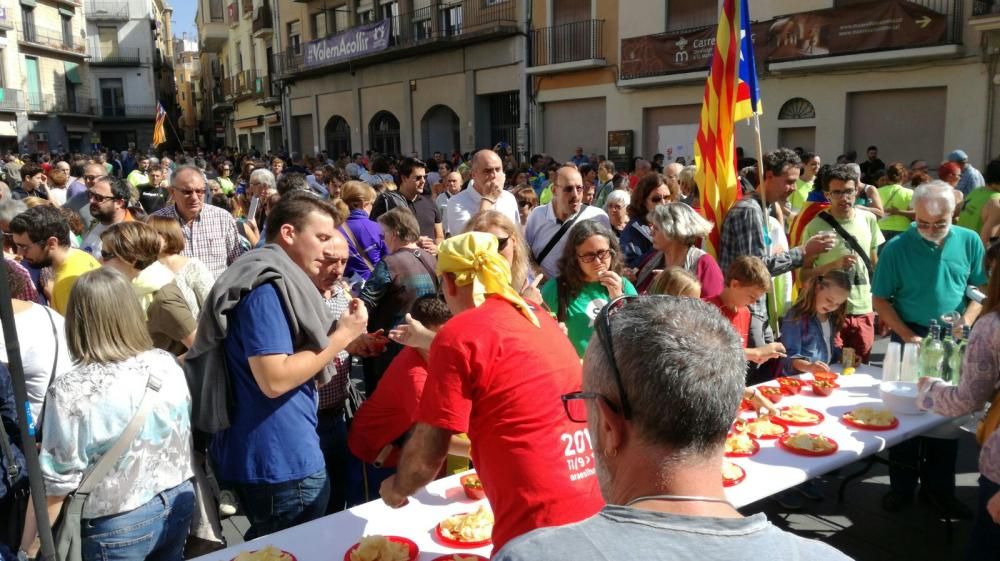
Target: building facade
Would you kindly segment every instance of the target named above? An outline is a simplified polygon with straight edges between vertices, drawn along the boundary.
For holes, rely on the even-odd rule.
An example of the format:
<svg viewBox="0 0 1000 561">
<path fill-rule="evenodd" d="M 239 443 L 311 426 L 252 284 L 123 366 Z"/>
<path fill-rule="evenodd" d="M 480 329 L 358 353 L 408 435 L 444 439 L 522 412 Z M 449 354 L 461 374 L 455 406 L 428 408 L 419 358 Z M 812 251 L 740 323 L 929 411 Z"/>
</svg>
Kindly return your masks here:
<svg viewBox="0 0 1000 561">
<path fill-rule="evenodd" d="M 200 60 L 197 40 L 189 39 L 185 32 L 182 37 L 174 40 L 174 73 L 177 92 L 176 97 L 178 108 L 178 118 L 176 123 L 182 147 L 187 148 L 193 148 L 199 145 L 199 116 L 201 112 L 200 87 L 201 75 Z"/>
<path fill-rule="evenodd" d="M 793 3 L 776 0 L 754 0 L 750 5 L 764 111 L 760 121 L 764 150 L 778 146 L 799 147 L 832 158 L 854 149 L 863 157 L 868 145 L 879 146 L 881 160 L 909 162 L 916 158 L 938 163 L 953 149 L 962 148 L 977 166 L 1000 153 L 1000 105 L 997 100 L 1000 89 L 1000 0 L 888 0 L 876 3 L 851 0 L 811 0 Z M 532 130 L 537 147 L 559 159 L 568 158 L 577 146 L 629 165 L 633 157 L 657 154 L 691 159 L 718 16 L 718 3 L 687 0 L 549 0 L 534 4 L 528 72 L 533 78 Z M 736 140 L 751 155 L 755 150 L 751 126 L 739 125 Z"/>
<path fill-rule="evenodd" d="M 504 141 L 521 153 L 528 149 L 524 118 L 527 114 L 525 67 L 527 4 L 524 0 L 353 0 L 294 2 L 290 0 L 278 0 L 274 37 L 274 74 L 283 90 L 284 131 L 289 149 L 300 156 L 324 152 L 330 157 L 370 150 L 391 154 L 467 151 Z"/>
</svg>

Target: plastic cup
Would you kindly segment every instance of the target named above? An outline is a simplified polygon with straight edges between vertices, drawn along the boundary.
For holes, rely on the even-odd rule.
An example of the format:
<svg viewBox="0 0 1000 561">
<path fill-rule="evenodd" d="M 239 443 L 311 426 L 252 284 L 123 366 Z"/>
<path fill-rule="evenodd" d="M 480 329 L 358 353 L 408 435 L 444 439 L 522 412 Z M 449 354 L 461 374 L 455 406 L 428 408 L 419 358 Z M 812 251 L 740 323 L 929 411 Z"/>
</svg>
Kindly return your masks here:
<svg viewBox="0 0 1000 561">
<path fill-rule="evenodd" d="M 899 381 L 900 377 L 900 371 L 902 359 L 902 345 L 897 342 L 889 342 L 883 363 L 882 381 L 887 382 L 892 382 Z"/>
<path fill-rule="evenodd" d="M 900 381 L 907 382 L 915 382 L 919 375 L 919 345 L 915 343 L 907 343 L 903 348 L 903 354 L 899 377 Z"/>
</svg>

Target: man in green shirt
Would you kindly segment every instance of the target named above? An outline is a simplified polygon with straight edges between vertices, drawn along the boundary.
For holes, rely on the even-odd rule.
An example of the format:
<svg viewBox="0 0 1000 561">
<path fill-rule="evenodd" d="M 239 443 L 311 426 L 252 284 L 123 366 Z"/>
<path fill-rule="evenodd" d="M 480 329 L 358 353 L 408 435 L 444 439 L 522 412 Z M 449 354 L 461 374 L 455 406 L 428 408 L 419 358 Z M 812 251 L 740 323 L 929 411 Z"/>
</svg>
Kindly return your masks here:
<svg viewBox="0 0 1000 561">
<path fill-rule="evenodd" d="M 957 223 L 961 226 L 979 233 L 984 246 L 988 246 L 991 242 L 1000 232 L 1000 159 L 995 159 L 987 165 L 984 177 L 987 185 L 974 189 L 965 199 Z"/>
<path fill-rule="evenodd" d="M 858 179 L 846 165 L 839 164 L 832 167 L 822 178 L 823 193 L 830 202 L 830 208 L 815 218 L 807 225 L 803 235 L 808 238 L 825 231 L 835 231 L 837 236 L 836 245 L 829 251 L 817 254 L 811 264 L 806 264 L 802 270 L 801 281 L 838 269 L 847 270 L 854 282 L 848 298 L 845 322 L 837 337 L 845 347 L 852 347 L 862 362 L 867 362 L 874 342 L 874 317 L 869 269 L 854 246 L 863 250 L 873 269 L 877 261 L 877 248 L 885 241 L 875 215 L 854 206 Z M 843 234 L 830 224 L 826 218 L 835 220 Z M 853 239 L 852 244 L 844 234 Z"/>
<path fill-rule="evenodd" d="M 150 163 L 149 157 L 144 156 L 139 158 L 136 169 L 129 173 L 126 180 L 133 189 L 137 189 L 139 185 L 144 185 L 149 183 L 149 179 L 147 173 Z"/>
</svg>

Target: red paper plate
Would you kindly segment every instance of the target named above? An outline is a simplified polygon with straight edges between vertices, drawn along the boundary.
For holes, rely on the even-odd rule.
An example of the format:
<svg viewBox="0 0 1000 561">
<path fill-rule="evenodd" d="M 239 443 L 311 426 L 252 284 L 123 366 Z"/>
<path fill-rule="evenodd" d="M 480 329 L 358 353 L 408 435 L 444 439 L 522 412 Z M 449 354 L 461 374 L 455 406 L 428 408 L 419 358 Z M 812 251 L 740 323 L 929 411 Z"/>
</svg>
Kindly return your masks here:
<svg viewBox="0 0 1000 561">
<path fill-rule="evenodd" d="M 785 394 L 780 387 L 770 386 L 761 386 L 757 388 L 759 393 L 773 403 L 778 403 Z"/>
<path fill-rule="evenodd" d="M 779 386 L 785 395 L 795 395 L 801 392 L 805 384 L 800 379 L 789 377 L 780 377 L 775 380 L 779 383 Z"/>
<path fill-rule="evenodd" d="M 478 561 L 489 561 L 489 559 L 485 557 L 478 555 L 474 554 L 458 553 L 452 553 L 435 558 L 431 561 L 453 561 L 455 555 L 459 556 L 463 558 L 469 558 L 474 559 Z"/>
<path fill-rule="evenodd" d="M 407 546 L 409 551 L 409 561 L 416 561 L 419 555 L 419 550 L 416 543 L 413 541 L 404 537 L 398 536 L 384 536 L 390 541 L 402 544 Z M 351 561 L 351 553 L 360 547 L 360 543 L 357 543 L 347 550 L 344 555 L 344 561 Z"/>
<path fill-rule="evenodd" d="M 753 445 L 753 450 L 747 453 L 739 452 L 725 452 L 725 457 L 750 457 L 758 453 L 760 449 L 759 443 L 751 436 L 751 442 Z"/>
<path fill-rule="evenodd" d="M 467 549 L 476 548 L 492 544 L 492 539 L 489 539 L 473 542 L 462 541 L 449 538 L 442 534 L 440 524 L 435 526 L 434 535 L 442 544 L 459 549 Z"/>
<path fill-rule="evenodd" d="M 746 477 L 746 470 L 737 464 L 732 464 L 739 469 L 741 474 L 739 477 L 732 479 L 725 479 L 723 476 L 723 483 L 724 487 L 731 487 L 736 485 L 742 482 Z"/>
<path fill-rule="evenodd" d="M 794 421 L 785 419 L 779 416 L 772 416 L 772 420 L 774 423 L 797 427 L 805 427 L 818 425 L 824 421 L 825 417 L 821 412 L 810 408 L 806 408 L 806 411 L 817 416 L 817 420 L 813 421 Z M 788 409 L 786 406 L 778 410 L 781 411 Z"/>
<path fill-rule="evenodd" d="M 779 445 L 787 451 L 799 455 L 812 457 L 827 456 L 836 453 L 839 447 L 836 441 L 829 437 L 825 436 L 823 437 L 834 446 L 830 449 L 825 451 L 815 451 L 805 450 L 793 447 L 787 444 L 787 440 L 794 435 L 787 434 L 779 438 L 778 441 Z M 821 436 L 814 433 L 810 433 L 811 436 Z"/>
<path fill-rule="evenodd" d="M 757 436 L 747 431 L 745 425 L 749 425 L 750 421 L 741 419 L 734 423 L 733 429 L 740 432 L 746 432 L 752 439 L 769 440 L 777 439 L 788 432 L 788 428 L 786 425 L 779 423 L 774 423 L 783 429 L 782 432 L 774 435 L 769 435 Z M 744 428 L 741 429 L 740 426 L 745 423 Z"/>
<path fill-rule="evenodd" d="M 899 427 L 899 419 L 895 416 L 891 424 L 883 426 L 862 424 L 846 417 L 846 413 L 841 419 L 843 423 L 854 428 L 871 431 L 881 431 L 892 430 Z"/>
<path fill-rule="evenodd" d="M 282 559 L 285 559 L 289 561 L 298 561 L 295 555 L 285 550 L 281 550 L 282 555 Z M 253 550 L 248 553 L 255 553 L 260 550 Z M 231 561 L 235 560 L 235 557 L 231 560 Z"/>
</svg>

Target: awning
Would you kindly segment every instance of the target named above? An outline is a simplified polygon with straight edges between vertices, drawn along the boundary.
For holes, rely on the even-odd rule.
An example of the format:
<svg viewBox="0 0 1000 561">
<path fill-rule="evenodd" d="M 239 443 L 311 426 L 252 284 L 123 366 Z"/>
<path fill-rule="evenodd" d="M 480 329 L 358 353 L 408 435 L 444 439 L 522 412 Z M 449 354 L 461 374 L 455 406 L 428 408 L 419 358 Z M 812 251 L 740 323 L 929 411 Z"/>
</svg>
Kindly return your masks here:
<svg viewBox="0 0 1000 561">
<path fill-rule="evenodd" d="M 71 18 L 74 17 L 75 13 L 72 9 L 63 8 L 59 8 L 58 10 L 60 14 Z"/>
<path fill-rule="evenodd" d="M 66 79 L 75 84 L 83 84 L 80 74 L 78 64 L 72 62 L 64 61 L 64 68 Z"/>
<path fill-rule="evenodd" d="M 32 7 L 36 7 L 36 4 L 37 5 L 35 0 L 20 0 L 20 4 L 23 6 Z"/>
<path fill-rule="evenodd" d="M 281 117 L 280 113 L 272 113 L 264 116 L 265 124 L 270 125 L 276 125 L 281 123 Z"/>
<path fill-rule="evenodd" d="M 256 126 L 260 124 L 260 119 L 259 115 L 254 117 L 241 119 L 235 122 L 235 128 L 251 128 Z"/>
<path fill-rule="evenodd" d="M 16 117 L 14 118 L 8 118 L 0 119 L 0 137 L 18 137 L 17 132 Z"/>
</svg>

